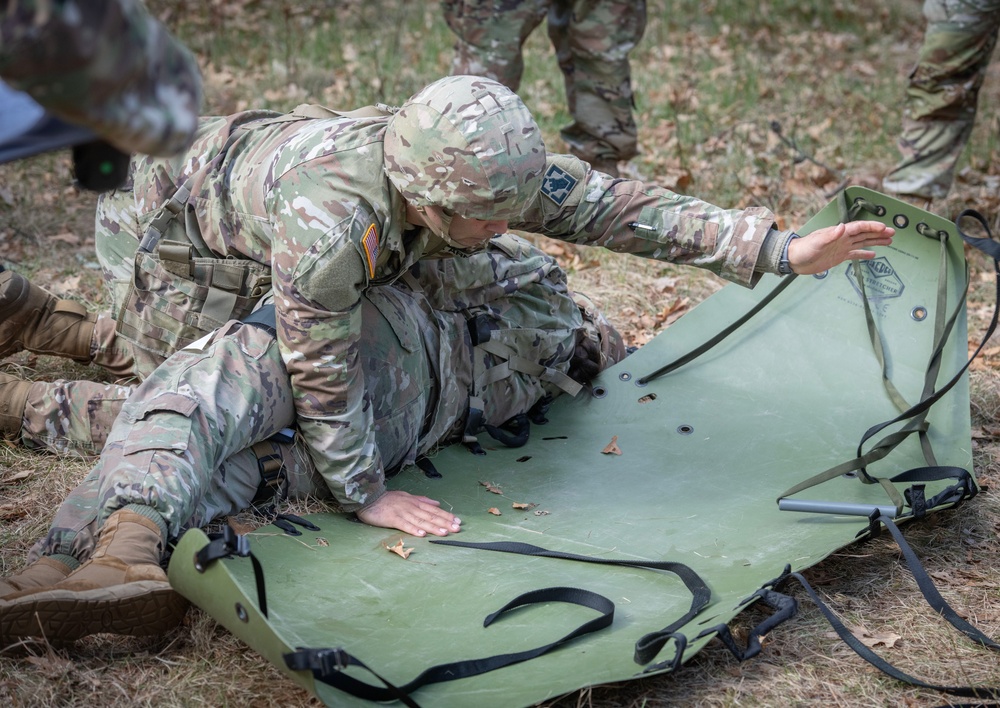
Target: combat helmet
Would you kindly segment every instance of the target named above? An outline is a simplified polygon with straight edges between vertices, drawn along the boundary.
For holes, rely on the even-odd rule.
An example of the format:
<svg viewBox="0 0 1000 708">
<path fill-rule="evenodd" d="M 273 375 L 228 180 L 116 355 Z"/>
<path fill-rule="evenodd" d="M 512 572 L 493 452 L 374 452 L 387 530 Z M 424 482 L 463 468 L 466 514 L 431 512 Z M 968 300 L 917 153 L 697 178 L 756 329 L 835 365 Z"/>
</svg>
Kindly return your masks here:
<svg viewBox="0 0 1000 708">
<path fill-rule="evenodd" d="M 485 78 L 472 76 L 450 76 L 432 83 L 410 98 L 389 120 L 384 141 L 385 171 L 391 182 L 407 201 L 418 208 L 437 208 L 442 217 L 430 227 L 447 241 L 452 213 L 471 219 L 515 221 L 540 190 L 546 163 L 546 152 L 539 128 L 526 107 L 517 95 L 501 84 Z"/>
</svg>

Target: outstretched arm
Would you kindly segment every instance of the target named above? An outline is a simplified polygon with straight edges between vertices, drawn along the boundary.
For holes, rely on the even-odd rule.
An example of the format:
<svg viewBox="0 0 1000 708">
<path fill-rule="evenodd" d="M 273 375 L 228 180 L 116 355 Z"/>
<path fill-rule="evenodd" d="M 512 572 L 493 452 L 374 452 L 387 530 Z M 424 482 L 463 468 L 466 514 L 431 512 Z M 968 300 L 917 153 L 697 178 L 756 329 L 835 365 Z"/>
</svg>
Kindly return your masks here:
<svg viewBox="0 0 1000 708">
<path fill-rule="evenodd" d="M 891 244 L 894 229 L 876 221 L 856 221 L 820 229 L 800 238 L 792 239 L 788 247 L 788 261 L 793 271 L 798 274 L 808 275 L 823 272 L 847 260 L 859 259 L 866 260 L 874 258 L 876 253 L 868 249 L 877 246 L 883 246 Z"/>
</svg>

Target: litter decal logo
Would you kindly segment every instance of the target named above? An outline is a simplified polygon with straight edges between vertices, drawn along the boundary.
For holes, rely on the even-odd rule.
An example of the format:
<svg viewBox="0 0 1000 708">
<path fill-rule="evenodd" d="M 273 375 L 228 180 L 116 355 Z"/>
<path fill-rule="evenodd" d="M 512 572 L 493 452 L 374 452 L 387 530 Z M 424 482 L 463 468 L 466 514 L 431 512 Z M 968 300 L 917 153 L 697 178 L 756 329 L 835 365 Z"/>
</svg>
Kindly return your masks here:
<svg viewBox="0 0 1000 708">
<path fill-rule="evenodd" d="M 553 163 L 547 170 L 544 176 L 541 191 L 542 194 L 550 199 L 558 206 L 562 206 L 568 198 L 573 189 L 577 185 L 578 180 L 570 174 L 558 166 Z"/>
<path fill-rule="evenodd" d="M 379 254 L 379 250 L 378 235 L 376 230 L 376 226 L 373 222 L 368 228 L 363 238 L 363 246 L 367 261 L 369 273 L 369 277 L 373 278 L 375 274 L 375 267 Z"/>
<path fill-rule="evenodd" d="M 905 286 L 886 257 L 882 256 L 875 259 L 849 263 L 845 273 L 857 293 L 862 295 L 855 272 L 855 266 L 859 265 L 861 278 L 868 298 L 872 300 L 895 298 L 901 296 Z"/>
</svg>

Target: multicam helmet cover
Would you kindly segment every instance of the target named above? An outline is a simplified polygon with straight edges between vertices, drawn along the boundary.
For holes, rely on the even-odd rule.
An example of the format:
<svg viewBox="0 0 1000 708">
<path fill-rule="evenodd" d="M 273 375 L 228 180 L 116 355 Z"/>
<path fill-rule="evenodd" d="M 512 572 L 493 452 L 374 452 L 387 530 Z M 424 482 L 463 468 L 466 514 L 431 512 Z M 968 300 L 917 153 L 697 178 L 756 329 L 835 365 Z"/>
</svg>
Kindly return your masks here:
<svg viewBox="0 0 1000 708">
<path fill-rule="evenodd" d="M 434 207 L 470 219 L 511 221 L 521 214 L 540 189 L 546 162 L 546 153 L 539 128 L 519 97 L 503 85 L 485 78 L 470 76 L 450 76 L 430 84 L 407 101 L 389 121 L 384 142 L 385 172 L 392 183 L 409 203 L 417 207 Z"/>
</svg>

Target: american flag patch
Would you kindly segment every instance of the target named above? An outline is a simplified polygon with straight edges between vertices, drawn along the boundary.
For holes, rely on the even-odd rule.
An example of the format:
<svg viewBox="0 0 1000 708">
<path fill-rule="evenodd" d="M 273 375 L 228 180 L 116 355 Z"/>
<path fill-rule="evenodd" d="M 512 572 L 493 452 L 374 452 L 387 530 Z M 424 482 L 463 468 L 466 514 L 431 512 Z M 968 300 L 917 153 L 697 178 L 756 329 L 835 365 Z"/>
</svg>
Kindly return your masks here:
<svg viewBox="0 0 1000 708">
<path fill-rule="evenodd" d="M 373 222 L 368 228 L 363 239 L 363 246 L 368 263 L 369 277 L 374 279 L 375 273 L 375 267 L 379 254 L 379 246 L 376 226 Z"/>
</svg>

